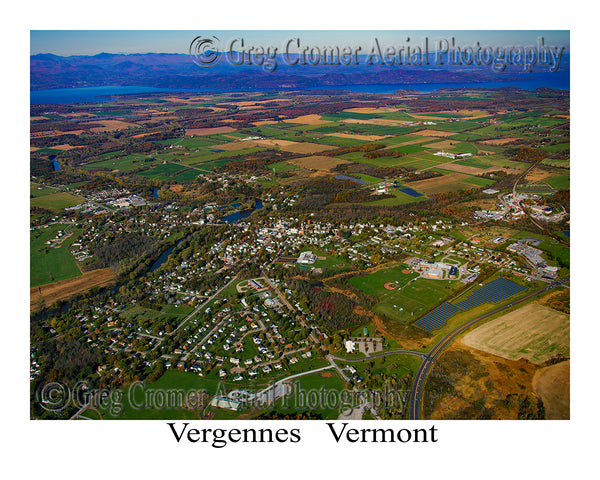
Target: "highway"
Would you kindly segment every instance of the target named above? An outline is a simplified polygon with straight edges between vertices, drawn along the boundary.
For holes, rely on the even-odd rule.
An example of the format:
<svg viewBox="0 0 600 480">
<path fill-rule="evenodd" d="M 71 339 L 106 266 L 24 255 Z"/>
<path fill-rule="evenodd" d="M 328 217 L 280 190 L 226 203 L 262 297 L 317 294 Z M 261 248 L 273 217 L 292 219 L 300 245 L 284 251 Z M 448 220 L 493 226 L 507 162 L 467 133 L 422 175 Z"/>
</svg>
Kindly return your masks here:
<svg viewBox="0 0 600 480">
<path fill-rule="evenodd" d="M 423 392 L 427 377 L 433 366 L 434 362 L 448 345 L 458 336 L 473 325 L 487 318 L 513 306 L 519 304 L 556 287 L 568 282 L 570 277 L 565 278 L 551 283 L 544 287 L 523 297 L 502 306 L 496 308 L 469 321 L 456 328 L 441 339 L 425 357 L 415 376 L 411 390 L 409 400 L 409 419 L 413 420 L 420 419 L 422 402 Z"/>
</svg>

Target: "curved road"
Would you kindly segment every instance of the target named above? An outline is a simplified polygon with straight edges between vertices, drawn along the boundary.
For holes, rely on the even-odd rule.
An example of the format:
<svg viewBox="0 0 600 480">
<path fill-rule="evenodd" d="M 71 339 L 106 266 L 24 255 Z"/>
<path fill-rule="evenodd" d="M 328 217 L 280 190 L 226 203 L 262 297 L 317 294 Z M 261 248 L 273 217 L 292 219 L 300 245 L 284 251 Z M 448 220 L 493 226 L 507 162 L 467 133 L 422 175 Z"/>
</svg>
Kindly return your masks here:
<svg viewBox="0 0 600 480">
<path fill-rule="evenodd" d="M 360 362 L 367 361 L 373 359 L 390 355 L 403 354 L 413 355 L 421 357 L 425 359 L 429 356 L 427 353 L 418 352 L 409 350 L 393 350 L 359 358 L 347 358 L 330 355 L 330 357 L 336 360 L 346 362 Z"/>
<path fill-rule="evenodd" d="M 547 286 L 529 294 L 519 299 L 502 306 L 496 308 L 465 323 L 454 330 L 441 339 L 427 355 L 419 368 L 414 379 L 409 398 L 409 419 L 413 420 L 420 419 L 423 390 L 428 375 L 432 367 L 434 362 L 448 344 L 457 336 L 476 323 L 504 310 L 527 300 L 551 289 L 568 282 L 570 277 L 552 282 Z"/>
</svg>

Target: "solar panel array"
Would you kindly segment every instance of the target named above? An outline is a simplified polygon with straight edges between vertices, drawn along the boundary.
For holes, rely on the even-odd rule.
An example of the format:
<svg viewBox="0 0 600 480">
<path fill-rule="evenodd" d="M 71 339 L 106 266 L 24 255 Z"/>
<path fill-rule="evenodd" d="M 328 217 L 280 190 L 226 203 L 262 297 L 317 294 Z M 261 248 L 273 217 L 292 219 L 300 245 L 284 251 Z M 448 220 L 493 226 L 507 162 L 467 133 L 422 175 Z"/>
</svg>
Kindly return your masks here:
<svg viewBox="0 0 600 480">
<path fill-rule="evenodd" d="M 526 288 L 511 281 L 504 278 L 497 278 L 476 290 L 469 296 L 456 304 L 460 309 L 467 310 L 478 306 L 484 303 L 489 302 L 496 303 L 525 290 Z"/>
<path fill-rule="evenodd" d="M 487 302 L 497 303 L 525 290 L 526 288 L 504 278 L 498 278 L 473 291 L 473 293 L 463 300 L 455 304 L 447 302 L 444 303 L 417 321 L 415 324 L 428 331 L 432 331 L 445 325 L 448 318 L 459 312 L 468 310 Z"/>
<path fill-rule="evenodd" d="M 428 331 L 436 329 L 446 324 L 446 319 L 462 310 L 455 305 L 445 302 L 425 316 L 418 320 L 416 324 Z"/>
<path fill-rule="evenodd" d="M 401 192 L 405 193 L 413 197 L 418 197 L 423 196 L 423 194 L 411 188 L 407 187 L 405 188 L 401 188 L 400 191 Z"/>
</svg>

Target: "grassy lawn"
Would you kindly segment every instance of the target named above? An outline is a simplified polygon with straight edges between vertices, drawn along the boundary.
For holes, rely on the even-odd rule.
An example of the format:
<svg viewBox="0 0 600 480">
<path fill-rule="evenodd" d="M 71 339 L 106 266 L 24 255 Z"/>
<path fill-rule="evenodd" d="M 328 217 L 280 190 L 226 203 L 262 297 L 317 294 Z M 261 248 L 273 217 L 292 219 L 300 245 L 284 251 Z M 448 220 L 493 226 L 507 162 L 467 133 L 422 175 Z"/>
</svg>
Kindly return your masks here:
<svg viewBox="0 0 600 480">
<path fill-rule="evenodd" d="M 365 203 L 366 205 L 381 206 L 392 206 L 405 204 L 422 201 L 428 198 L 424 195 L 420 197 L 412 197 L 412 196 L 400 191 L 400 189 L 392 188 L 389 191 L 389 193 L 395 196 L 392 198 L 384 198 L 384 199 L 367 202 Z"/>
<path fill-rule="evenodd" d="M 279 163 L 270 164 L 267 168 L 276 173 L 281 172 L 299 169 L 300 167 L 291 164 L 286 162 L 277 162 Z"/>
<path fill-rule="evenodd" d="M 559 190 L 563 190 L 571 188 L 570 187 L 570 175 L 559 175 L 561 176 L 552 177 L 546 180 L 546 183 L 550 184 L 553 187 Z"/>
<path fill-rule="evenodd" d="M 30 187 L 30 196 L 35 198 L 51 194 L 57 192 L 57 190 L 53 188 L 31 184 Z"/>
<path fill-rule="evenodd" d="M 62 225 L 53 225 L 47 228 L 34 230 L 30 234 L 30 286 L 32 287 L 46 284 L 74 277 L 80 276 L 81 272 L 74 258 L 70 252 L 70 245 L 78 238 L 79 232 L 73 228 L 73 234 L 63 242 L 59 248 L 50 248 L 45 242 L 55 238 L 59 230 L 64 231 L 66 227 Z"/>
<path fill-rule="evenodd" d="M 30 199 L 30 204 L 33 208 L 35 206 L 47 209 L 52 211 L 57 212 L 65 208 L 74 206 L 83 203 L 84 199 L 66 192 L 58 192 L 54 193 L 51 193 Z"/>
<path fill-rule="evenodd" d="M 354 398 L 345 391 L 345 384 L 335 369 L 323 371 L 303 376 L 296 379 L 292 380 L 293 392 L 290 396 L 282 398 L 276 402 L 275 407 L 271 410 L 281 415 L 291 414 L 309 411 L 314 414 L 320 415 L 322 419 L 337 419 L 339 415 L 346 407 L 344 400 Z"/>
<path fill-rule="evenodd" d="M 456 290 L 460 283 L 455 281 L 444 281 L 418 278 L 416 273 L 402 274 L 403 266 L 383 270 L 364 277 L 357 277 L 350 279 L 350 283 L 366 293 L 375 296 L 380 300 L 374 307 L 374 312 L 385 316 L 391 319 L 407 323 L 417 319 Z M 398 286 L 392 290 L 385 289 L 384 284 L 389 282 L 394 282 Z"/>
<path fill-rule="evenodd" d="M 80 168 L 87 170 L 92 170 L 102 168 L 107 168 L 113 170 L 118 170 L 124 172 L 135 170 L 147 166 L 151 166 L 156 164 L 156 161 L 148 161 L 152 157 L 144 155 L 128 155 L 118 158 L 112 155 L 109 158 L 84 165 Z"/>
</svg>

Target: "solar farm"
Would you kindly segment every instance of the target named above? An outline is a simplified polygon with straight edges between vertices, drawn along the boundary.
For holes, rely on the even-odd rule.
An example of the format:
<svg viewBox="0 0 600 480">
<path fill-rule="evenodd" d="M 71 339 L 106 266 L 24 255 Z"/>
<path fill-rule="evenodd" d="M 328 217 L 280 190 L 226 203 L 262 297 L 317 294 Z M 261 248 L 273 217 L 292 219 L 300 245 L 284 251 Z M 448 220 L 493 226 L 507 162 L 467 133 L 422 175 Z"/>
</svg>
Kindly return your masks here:
<svg viewBox="0 0 600 480">
<path fill-rule="evenodd" d="M 477 289 L 465 299 L 455 304 L 446 302 L 441 305 L 417 321 L 415 324 L 428 331 L 430 331 L 440 328 L 445 325 L 447 319 L 460 312 L 469 310 L 485 303 L 497 303 L 525 290 L 526 288 L 511 281 L 504 278 L 498 278 Z"/>
</svg>

